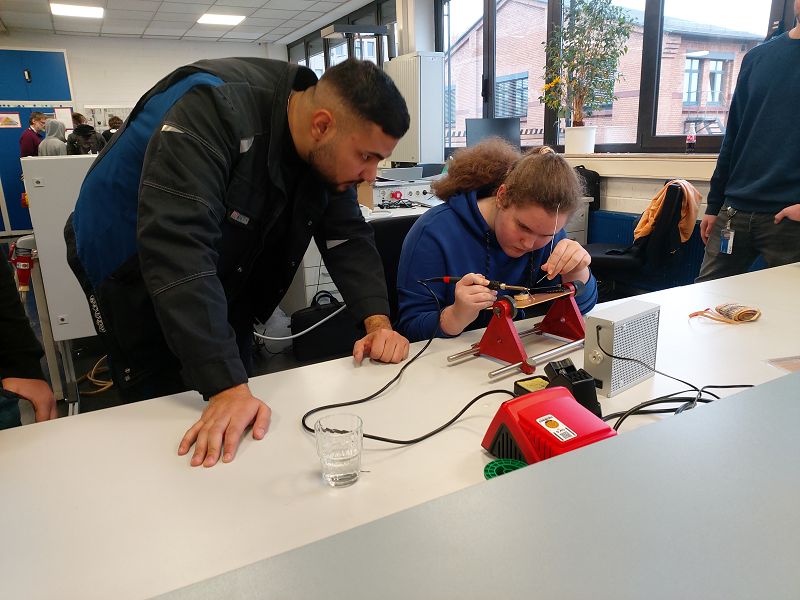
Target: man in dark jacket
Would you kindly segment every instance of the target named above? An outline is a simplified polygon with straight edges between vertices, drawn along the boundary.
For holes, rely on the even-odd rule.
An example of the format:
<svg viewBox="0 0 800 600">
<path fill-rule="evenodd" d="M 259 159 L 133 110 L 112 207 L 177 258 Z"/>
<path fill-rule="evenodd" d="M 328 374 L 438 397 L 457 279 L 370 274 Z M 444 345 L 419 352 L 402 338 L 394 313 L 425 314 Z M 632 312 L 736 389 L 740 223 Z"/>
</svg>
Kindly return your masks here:
<svg viewBox="0 0 800 600">
<path fill-rule="evenodd" d="M 186 454 L 194 443 L 193 466 L 232 460 L 244 430 L 252 423 L 254 439 L 264 437 L 271 412 L 247 387 L 254 319 L 268 319 L 287 289 L 313 235 L 353 317 L 364 323 L 366 335 L 355 344 L 353 355 L 358 363 L 366 356 L 386 362 L 401 362 L 408 354 L 408 341 L 391 329 L 382 267 L 369 226 L 363 221 L 355 198 L 354 183 L 374 179 L 378 161 L 389 156 L 410 122 L 406 105 L 392 81 L 372 63 L 351 60 L 329 69 L 320 81 L 305 67 L 265 59 L 237 58 L 202 61 L 173 71 L 144 96 L 86 175 L 75 211 L 65 229 L 70 263 L 87 295 L 97 331 L 106 340 L 114 381 L 140 398 L 160 396 L 191 387 L 211 399 L 202 416 L 182 439 L 178 454 Z"/>
<path fill-rule="evenodd" d="M 31 328 L 20 301 L 11 268 L 4 254 L 0 250 L 0 385 L 0 421 L 7 421 L 4 414 L 9 406 L 14 415 L 9 425 L 19 425 L 19 413 L 13 393 L 31 402 L 34 408 L 36 421 L 45 421 L 56 417 L 56 404 L 52 391 L 43 376 L 40 362 L 43 352 Z M 3 394 L 4 390 L 13 394 Z"/>
</svg>

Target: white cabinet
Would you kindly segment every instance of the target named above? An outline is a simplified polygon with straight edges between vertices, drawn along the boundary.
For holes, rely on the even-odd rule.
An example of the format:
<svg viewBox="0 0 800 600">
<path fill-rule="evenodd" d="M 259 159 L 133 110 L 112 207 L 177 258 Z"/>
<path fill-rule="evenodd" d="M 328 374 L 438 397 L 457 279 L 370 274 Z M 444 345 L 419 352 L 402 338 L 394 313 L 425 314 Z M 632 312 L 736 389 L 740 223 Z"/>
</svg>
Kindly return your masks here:
<svg viewBox="0 0 800 600">
<path fill-rule="evenodd" d="M 587 244 L 588 232 L 589 205 L 594 199 L 590 197 L 584 197 L 579 207 L 565 226 L 566 237 L 576 241 L 583 245 Z"/>
</svg>

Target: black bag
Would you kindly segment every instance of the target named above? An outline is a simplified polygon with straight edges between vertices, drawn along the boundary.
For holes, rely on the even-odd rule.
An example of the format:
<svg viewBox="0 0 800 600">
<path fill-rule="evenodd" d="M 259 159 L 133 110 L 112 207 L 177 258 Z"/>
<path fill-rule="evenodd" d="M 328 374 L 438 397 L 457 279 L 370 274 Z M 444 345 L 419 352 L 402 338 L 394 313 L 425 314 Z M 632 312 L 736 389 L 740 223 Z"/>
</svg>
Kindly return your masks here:
<svg viewBox="0 0 800 600">
<path fill-rule="evenodd" d="M 293 354 L 297 361 L 318 361 L 345 356 L 351 354 L 355 342 L 365 334 L 347 310 L 343 310 L 320 326 L 293 340 Z M 302 332 L 338 310 L 345 305 L 327 291 L 319 291 L 314 297 L 310 306 L 293 313 L 291 317 L 291 330 L 293 335 Z"/>
<path fill-rule="evenodd" d="M 598 172 L 588 169 L 582 165 L 577 165 L 575 169 L 576 174 L 582 179 L 586 195 L 592 197 L 593 201 L 589 206 L 590 210 L 598 210 L 600 206 L 600 176 Z"/>
</svg>

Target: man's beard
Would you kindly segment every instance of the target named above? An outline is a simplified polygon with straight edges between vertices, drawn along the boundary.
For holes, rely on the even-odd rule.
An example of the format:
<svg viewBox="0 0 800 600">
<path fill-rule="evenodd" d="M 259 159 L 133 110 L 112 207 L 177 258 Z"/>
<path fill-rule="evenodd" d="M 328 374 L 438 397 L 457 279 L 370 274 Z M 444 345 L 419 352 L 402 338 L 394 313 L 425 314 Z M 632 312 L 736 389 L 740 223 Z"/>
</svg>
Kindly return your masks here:
<svg viewBox="0 0 800 600">
<path fill-rule="evenodd" d="M 334 146 L 331 142 L 318 147 L 310 152 L 308 158 L 308 163 L 320 179 L 328 186 L 337 192 L 343 192 L 358 182 L 338 182 L 335 178 L 335 173 L 331 172 L 335 163 L 335 155 Z"/>
</svg>

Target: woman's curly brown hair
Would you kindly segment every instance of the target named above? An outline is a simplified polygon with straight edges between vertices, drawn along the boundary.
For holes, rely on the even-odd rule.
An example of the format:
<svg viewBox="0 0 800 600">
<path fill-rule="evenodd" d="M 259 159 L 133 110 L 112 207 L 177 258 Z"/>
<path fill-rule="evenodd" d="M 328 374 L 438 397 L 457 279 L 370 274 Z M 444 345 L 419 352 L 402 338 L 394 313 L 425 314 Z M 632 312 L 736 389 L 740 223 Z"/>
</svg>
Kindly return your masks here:
<svg viewBox="0 0 800 600">
<path fill-rule="evenodd" d="M 535 203 L 549 212 L 570 212 L 575 210 L 583 193 L 583 187 L 576 174 L 563 157 L 555 153 L 546 145 L 528 151 L 524 156 L 508 143 L 499 138 L 490 138 L 472 147 L 457 151 L 450 162 L 447 174 L 431 186 L 435 196 L 445 200 L 457 194 L 478 190 L 480 198 L 495 195 L 501 184 L 505 184 L 504 204 L 525 207 Z"/>
<path fill-rule="evenodd" d="M 499 138 L 490 138 L 472 147 L 458 150 L 450 161 L 447 174 L 442 178 L 432 184 L 432 190 L 437 197 L 446 200 L 459 193 L 463 193 L 484 188 L 491 188 L 487 196 L 494 194 L 516 162 L 521 158 L 521 154 L 508 143 Z"/>
</svg>

